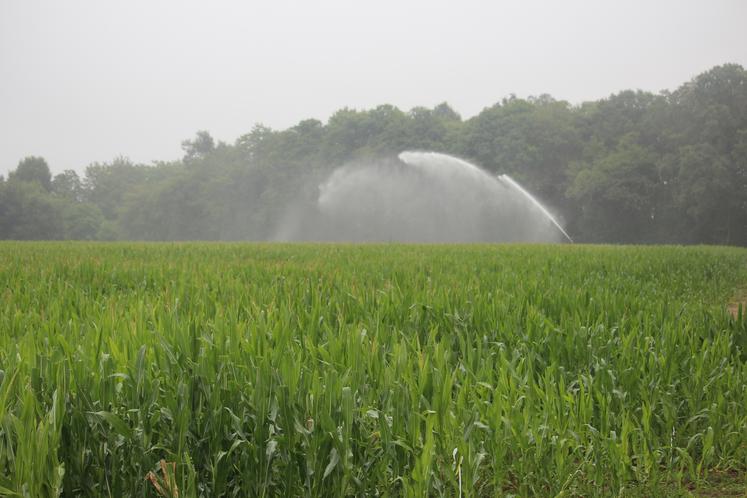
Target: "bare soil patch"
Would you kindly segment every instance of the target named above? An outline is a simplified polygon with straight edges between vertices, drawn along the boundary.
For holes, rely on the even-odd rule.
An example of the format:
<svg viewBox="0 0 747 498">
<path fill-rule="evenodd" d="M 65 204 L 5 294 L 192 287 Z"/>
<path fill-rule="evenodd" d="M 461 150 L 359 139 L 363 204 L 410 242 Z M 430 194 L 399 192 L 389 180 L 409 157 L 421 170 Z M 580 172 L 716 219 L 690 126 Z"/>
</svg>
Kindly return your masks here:
<svg viewBox="0 0 747 498">
<path fill-rule="evenodd" d="M 727 305 L 727 309 L 730 314 L 736 319 L 738 315 L 740 304 L 741 306 L 743 315 L 747 313 L 747 289 L 741 289 L 732 299 Z"/>
<path fill-rule="evenodd" d="M 747 496 L 747 489 L 746 485 L 745 474 L 733 470 L 731 471 L 712 471 L 707 482 L 702 486 L 693 490 L 694 496 L 705 498 L 728 497 L 742 497 Z"/>
</svg>

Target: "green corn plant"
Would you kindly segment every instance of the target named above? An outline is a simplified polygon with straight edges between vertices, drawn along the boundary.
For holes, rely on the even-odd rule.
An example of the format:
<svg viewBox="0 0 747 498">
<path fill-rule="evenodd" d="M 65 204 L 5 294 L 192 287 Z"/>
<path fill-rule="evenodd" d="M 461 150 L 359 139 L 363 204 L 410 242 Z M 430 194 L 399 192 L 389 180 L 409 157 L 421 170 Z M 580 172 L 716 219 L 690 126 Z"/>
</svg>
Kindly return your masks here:
<svg viewBox="0 0 747 498">
<path fill-rule="evenodd" d="M 704 247 L 321 245 L 246 244 L 16 243 L 0 243 L 0 494 L 11 496 L 156 496 L 159 492 L 145 476 L 152 471 L 163 492 L 187 496 L 571 496 L 687 493 L 692 483 L 706 484 L 712 475 L 747 472 L 745 318 L 727 313 L 724 306 L 747 280 L 747 253 L 744 249 Z M 169 463 L 168 491 L 163 470 L 152 469 L 161 460 Z"/>
</svg>

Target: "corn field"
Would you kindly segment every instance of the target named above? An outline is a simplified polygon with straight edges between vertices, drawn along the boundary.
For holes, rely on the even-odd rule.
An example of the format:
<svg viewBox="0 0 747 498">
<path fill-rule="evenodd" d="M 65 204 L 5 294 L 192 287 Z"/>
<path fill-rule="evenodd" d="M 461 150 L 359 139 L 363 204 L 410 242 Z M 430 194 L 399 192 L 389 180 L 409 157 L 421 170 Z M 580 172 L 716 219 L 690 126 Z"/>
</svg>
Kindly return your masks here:
<svg viewBox="0 0 747 498">
<path fill-rule="evenodd" d="M 0 251 L 0 495 L 29 497 L 412 496 L 418 497 L 569 496 L 644 496 L 663 492 L 686 495 L 715 473 L 747 470 L 747 318 L 726 313 L 726 302 L 747 283 L 747 250 L 732 248 L 692 247 L 339 245 L 2 243 Z"/>
</svg>

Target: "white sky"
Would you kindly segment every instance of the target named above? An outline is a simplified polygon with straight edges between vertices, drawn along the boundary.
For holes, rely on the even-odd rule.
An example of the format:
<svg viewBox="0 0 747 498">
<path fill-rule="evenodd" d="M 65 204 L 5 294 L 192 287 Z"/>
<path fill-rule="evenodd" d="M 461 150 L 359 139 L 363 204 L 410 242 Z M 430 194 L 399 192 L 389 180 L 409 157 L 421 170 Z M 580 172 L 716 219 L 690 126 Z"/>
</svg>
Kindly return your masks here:
<svg viewBox="0 0 747 498">
<path fill-rule="evenodd" d="M 205 128 L 216 138 L 230 142 L 259 122 L 280 130 L 310 117 L 324 120 L 341 107 L 370 108 L 387 102 L 406 110 L 416 106 L 432 106 L 446 100 L 466 118 L 512 93 L 522 97 L 545 93 L 577 103 L 629 88 L 656 91 L 673 88 L 717 64 L 734 62 L 747 66 L 747 0 L 482 1 L 390 0 L 281 1 L 89 0 L 0 0 L 0 175 L 12 170 L 24 155 L 45 156 L 54 173 L 71 168 L 82 172 L 87 164 L 125 154 L 138 163 L 181 157 L 180 142 Z"/>
</svg>

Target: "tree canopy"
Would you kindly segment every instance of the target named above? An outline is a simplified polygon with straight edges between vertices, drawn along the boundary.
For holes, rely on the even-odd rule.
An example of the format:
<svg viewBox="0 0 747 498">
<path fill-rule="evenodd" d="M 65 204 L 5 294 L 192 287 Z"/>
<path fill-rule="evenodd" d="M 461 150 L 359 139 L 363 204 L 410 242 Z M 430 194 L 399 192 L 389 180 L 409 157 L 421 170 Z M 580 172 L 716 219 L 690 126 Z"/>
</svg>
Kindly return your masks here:
<svg viewBox="0 0 747 498">
<path fill-rule="evenodd" d="M 468 159 L 494 174 L 506 173 L 514 176 L 564 220 L 568 230 L 577 241 L 625 243 L 699 243 L 747 245 L 747 71 L 737 64 L 726 64 L 702 73 L 675 90 L 658 93 L 626 90 L 603 99 L 574 106 L 546 95 L 525 99 L 509 96 L 466 121 L 446 103 L 404 111 L 387 104 L 369 110 L 341 109 L 324 122 L 309 118 L 286 130 L 274 130 L 259 124 L 231 144 L 216 141 L 206 130 L 183 142 L 184 157 L 171 162 L 141 165 L 122 157 L 88 166 L 82 177 L 70 169 L 53 177 L 44 158 L 27 156 L 0 184 L 0 239 L 270 240 L 288 207 L 318 195 L 317 186 L 334 168 L 353 161 L 392 157 L 407 148 L 449 153 Z"/>
</svg>

